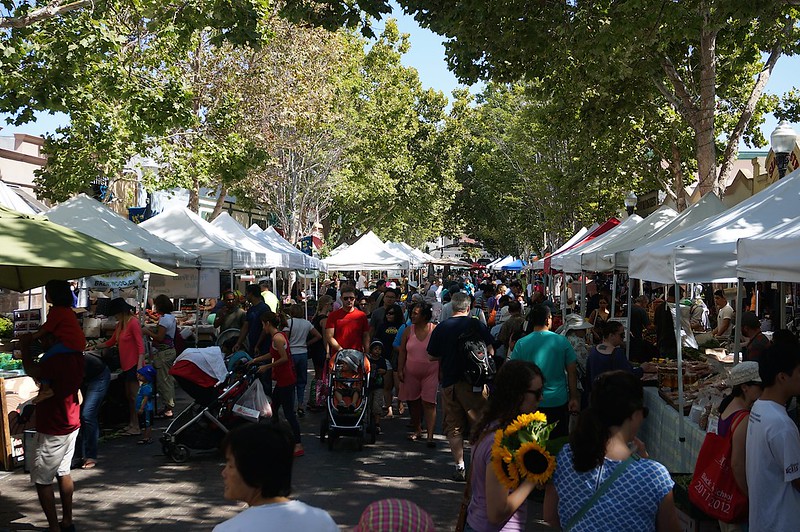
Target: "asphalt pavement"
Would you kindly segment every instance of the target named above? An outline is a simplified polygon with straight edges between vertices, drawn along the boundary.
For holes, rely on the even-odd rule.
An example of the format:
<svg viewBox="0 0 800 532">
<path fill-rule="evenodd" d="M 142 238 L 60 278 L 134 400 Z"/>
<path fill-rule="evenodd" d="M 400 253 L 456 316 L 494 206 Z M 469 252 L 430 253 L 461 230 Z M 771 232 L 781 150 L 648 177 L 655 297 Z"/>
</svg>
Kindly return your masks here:
<svg viewBox="0 0 800 532">
<path fill-rule="evenodd" d="M 449 479 L 454 468 L 446 441 L 440 433 L 436 435 L 437 449 L 429 449 L 423 441 L 407 441 L 409 414 L 381 421 L 383 431 L 375 445 L 367 445 L 359 452 L 355 440 L 342 438 L 331 451 L 319 441 L 319 425 L 324 413 L 307 413 L 300 421 L 306 455 L 295 460 L 292 497 L 327 510 L 343 530 L 349 530 L 356 524 L 363 509 L 372 501 L 393 497 L 409 499 L 425 509 L 433 518 L 438 530 L 453 530 L 465 485 Z M 137 437 L 108 434 L 101 444 L 97 467 L 90 470 L 73 470 L 72 475 L 75 482 L 74 521 L 77 530 L 153 531 L 168 530 L 207 530 L 241 511 L 245 505 L 224 501 L 221 473 L 224 462 L 219 454 L 194 455 L 179 465 L 163 455 L 160 444 L 136 445 Z M 21 468 L 11 472 L 0 472 L 0 532 L 8 530 L 37 530 L 47 526 L 33 486 Z M 538 521 L 541 517 L 541 505 L 530 501 L 528 530 L 549 530 Z M 164 419 L 155 422 L 152 438 L 156 441 L 168 424 Z M 178 407 L 189 405 L 188 396 L 178 391 Z"/>
</svg>

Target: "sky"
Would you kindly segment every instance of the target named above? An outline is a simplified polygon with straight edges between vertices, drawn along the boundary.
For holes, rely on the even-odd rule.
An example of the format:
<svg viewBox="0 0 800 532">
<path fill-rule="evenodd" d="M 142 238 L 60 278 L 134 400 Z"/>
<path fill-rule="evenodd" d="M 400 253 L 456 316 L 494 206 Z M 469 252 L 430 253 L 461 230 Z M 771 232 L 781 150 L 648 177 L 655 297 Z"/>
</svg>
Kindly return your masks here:
<svg viewBox="0 0 800 532">
<path fill-rule="evenodd" d="M 442 91 L 450 98 L 452 91 L 460 85 L 453 73 L 448 70 L 445 59 L 443 38 L 426 29 L 420 27 L 412 17 L 404 14 L 396 3 L 392 3 L 394 10 L 392 16 L 397 19 L 398 27 L 401 32 L 410 34 L 411 49 L 402 59 L 402 63 L 417 70 L 423 86 Z M 37 113 L 37 121 L 17 127 L 3 124 L 5 116 L 0 114 L 0 135 L 9 135 L 17 132 L 38 135 L 55 132 L 56 128 L 67 123 L 68 117 L 63 114 L 55 114 Z M 766 93 L 782 94 L 792 88 L 797 79 L 796 74 L 800 69 L 800 56 L 780 58 L 766 87 Z M 770 115 L 761 127 L 766 140 L 777 125 L 777 120 Z M 482 85 L 478 84 L 470 88 L 473 93 L 481 91 Z M 376 25 L 376 34 L 382 30 L 382 25 L 379 21 Z M 794 124 L 794 129 L 800 133 L 800 125 Z M 750 149 L 742 143 L 739 149 Z"/>
</svg>

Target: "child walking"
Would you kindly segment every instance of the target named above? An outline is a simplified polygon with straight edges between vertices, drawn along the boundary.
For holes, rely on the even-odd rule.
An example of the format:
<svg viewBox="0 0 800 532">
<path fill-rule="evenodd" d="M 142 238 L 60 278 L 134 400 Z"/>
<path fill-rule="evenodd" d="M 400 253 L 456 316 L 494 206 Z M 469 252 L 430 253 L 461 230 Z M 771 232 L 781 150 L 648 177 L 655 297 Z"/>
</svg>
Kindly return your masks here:
<svg viewBox="0 0 800 532">
<path fill-rule="evenodd" d="M 137 371 L 137 378 L 140 384 L 136 400 L 136 407 L 139 418 L 139 427 L 142 432 L 142 438 L 136 443 L 142 445 L 152 443 L 151 434 L 151 427 L 154 409 L 152 384 L 156 377 L 156 370 L 150 365 L 146 365 Z"/>
<path fill-rule="evenodd" d="M 368 392 L 370 394 L 371 412 L 373 416 L 375 434 L 381 434 L 380 421 L 382 414 L 384 396 L 383 392 L 384 380 L 388 367 L 386 358 L 382 356 L 383 350 L 383 343 L 379 340 L 374 340 L 370 345 L 368 354 L 371 370 Z"/>
</svg>

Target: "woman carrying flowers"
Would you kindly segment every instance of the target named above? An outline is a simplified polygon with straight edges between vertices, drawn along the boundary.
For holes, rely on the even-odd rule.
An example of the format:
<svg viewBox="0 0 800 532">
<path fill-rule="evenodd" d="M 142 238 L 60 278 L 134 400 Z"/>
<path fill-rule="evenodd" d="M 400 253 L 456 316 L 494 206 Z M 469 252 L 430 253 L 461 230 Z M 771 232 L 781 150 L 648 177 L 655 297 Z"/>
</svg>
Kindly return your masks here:
<svg viewBox="0 0 800 532">
<path fill-rule="evenodd" d="M 470 484 L 471 494 L 465 530 L 478 532 L 521 531 L 525 529 L 527 510 L 527 497 L 552 474 L 555 462 L 531 436 L 531 427 L 543 434 L 540 440 L 544 444 L 551 427 L 547 427 L 545 417 L 536 411 L 541 399 L 544 381 L 541 370 L 533 363 L 517 360 L 506 362 L 495 376 L 493 392 L 490 396 L 487 409 L 474 430 Z M 520 439 L 529 440 L 521 444 Z M 526 464 L 534 470 L 528 471 Z"/>
<path fill-rule="evenodd" d="M 544 506 L 544 518 L 551 526 L 572 531 L 615 530 L 649 531 L 680 530 L 672 493 L 674 484 L 666 468 L 658 462 L 648 459 L 644 444 L 635 437 L 649 410 L 643 405 L 643 391 L 641 380 L 626 371 L 612 371 L 600 375 L 593 385 L 589 408 L 581 412 L 577 427 L 569 436 L 569 444 L 564 446 L 558 456 L 558 463 L 552 482 L 547 485 Z"/>
</svg>

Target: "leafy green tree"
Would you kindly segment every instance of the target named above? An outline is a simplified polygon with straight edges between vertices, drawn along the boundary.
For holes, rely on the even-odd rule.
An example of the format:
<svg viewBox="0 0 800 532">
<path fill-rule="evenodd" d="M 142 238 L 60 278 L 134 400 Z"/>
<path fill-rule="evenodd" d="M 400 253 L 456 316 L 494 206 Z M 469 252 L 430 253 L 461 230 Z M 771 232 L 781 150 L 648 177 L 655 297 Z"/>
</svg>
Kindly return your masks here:
<svg viewBox="0 0 800 532">
<path fill-rule="evenodd" d="M 225 2 L 167 3 L 148 0 L 84 2 L 51 2 L 42 6 L 10 0 L 3 3 L 4 13 L 0 26 L 7 29 L 0 33 L 0 111 L 11 114 L 11 122 L 18 125 L 32 120 L 35 111 L 64 112 L 70 117 L 69 125 L 46 138 L 44 149 L 49 161 L 37 179 L 40 194 L 51 199 L 61 200 L 83 189 L 94 179 L 119 179 L 123 167 L 133 154 L 144 152 L 152 138 L 161 138 L 176 130 L 187 129 L 196 121 L 195 97 L 179 65 L 195 47 L 198 34 L 205 31 L 212 46 L 226 43 L 258 45 L 264 36 L 263 22 L 268 14 L 268 4 L 259 0 L 234 0 Z"/>
<path fill-rule="evenodd" d="M 409 47 L 408 35 L 399 33 L 395 21 L 388 19 L 382 34 L 365 55 L 361 66 L 359 83 L 353 86 L 351 135 L 354 141 L 347 149 L 347 161 L 341 171 L 341 181 L 333 192 L 335 205 L 332 215 L 335 240 L 343 241 L 372 229 L 384 239 L 403 240 L 413 245 L 419 245 L 442 232 L 445 225 L 443 217 L 458 187 L 454 174 L 456 158 L 458 154 L 456 128 L 444 110 L 448 101 L 442 93 L 422 87 L 415 69 L 402 66 L 400 59 Z"/>
<path fill-rule="evenodd" d="M 542 83 L 556 100 L 578 88 L 595 93 L 605 108 L 613 109 L 621 98 L 639 107 L 633 117 L 645 116 L 644 107 L 669 105 L 692 137 L 692 152 L 680 154 L 682 162 L 673 161 L 674 168 L 697 166 L 700 193 L 719 190 L 731 170 L 741 138 L 758 146 L 765 142 L 757 130 L 763 115 L 775 105 L 774 99 L 763 97 L 763 90 L 780 55 L 797 53 L 800 34 L 796 2 L 781 0 L 754 2 L 739 0 L 693 0 L 655 4 L 643 1 L 621 2 L 606 0 L 599 2 L 454 2 L 446 0 L 400 0 L 400 4 L 424 26 L 447 38 L 446 53 L 449 65 L 463 82 L 481 79 L 508 82 L 526 79 Z M 354 12 L 383 13 L 388 7 L 388 0 L 359 0 L 337 3 L 302 0 L 302 5 L 316 7 L 312 21 L 328 25 L 354 22 Z M 660 140 L 657 144 L 681 147 L 674 137 Z"/>
</svg>

